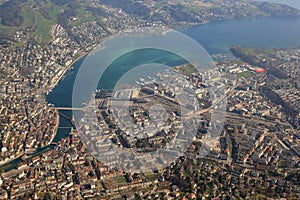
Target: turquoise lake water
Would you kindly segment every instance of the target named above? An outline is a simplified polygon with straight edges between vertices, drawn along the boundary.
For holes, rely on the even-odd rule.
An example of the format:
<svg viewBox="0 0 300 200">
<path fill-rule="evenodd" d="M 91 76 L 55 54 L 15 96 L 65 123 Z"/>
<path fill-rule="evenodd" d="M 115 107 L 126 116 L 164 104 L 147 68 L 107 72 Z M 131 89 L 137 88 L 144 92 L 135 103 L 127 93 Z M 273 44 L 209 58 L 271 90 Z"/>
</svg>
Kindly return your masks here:
<svg viewBox="0 0 300 200">
<path fill-rule="evenodd" d="M 300 18 L 262 18 L 264 19 L 246 20 L 237 20 L 216 22 L 204 25 L 196 26 L 179 30 L 191 37 L 204 47 L 209 54 L 228 54 L 230 45 L 242 45 L 254 47 L 273 48 L 281 48 L 300 47 Z M 113 67 L 115 69 L 129 68 L 139 64 L 155 62 L 172 65 L 183 63 L 183 60 L 179 59 L 178 57 L 157 51 L 152 50 L 147 52 L 139 52 L 129 54 L 115 61 Z M 74 63 L 74 69 L 68 71 L 65 76 L 47 97 L 47 101 L 60 107 L 72 107 L 72 94 L 74 82 L 78 71 L 85 58 L 83 58 Z M 115 80 L 117 76 L 107 73 L 100 82 L 100 87 L 110 87 Z M 70 129 L 62 128 L 59 129 L 55 138 L 54 143 L 65 137 L 69 134 Z M 21 162 L 21 159 L 17 159 L 5 165 L 4 169 L 7 170 L 14 168 Z M 271 1 L 280 1 L 300 8 L 300 2 L 297 0 L 268 0 Z M 62 117 L 60 119 L 60 127 L 71 127 L 70 121 Z M 72 116 L 72 112 L 64 111 L 62 113 L 70 117 Z M 41 153 L 39 150 L 36 155 Z"/>
<path fill-rule="evenodd" d="M 262 18 L 264 19 L 242 20 L 237 20 L 216 22 L 204 25 L 196 26 L 179 30 L 191 37 L 204 47 L 209 54 L 228 54 L 230 45 L 242 45 L 254 47 L 271 48 L 287 48 L 300 46 L 300 18 Z M 113 65 L 113 69 L 133 67 L 144 63 L 155 62 L 172 65 L 184 63 L 181 59 L 172 55 L 153 50 L 148 51 L 131 53 L 115 61 Z M 47 101 L 61 107 L 72 107 L 72 91 L 77 72 L 85 58 L 82 58 L 74 64 L 74 69 L 67 72 L 65 76 L 47 97 Z M 109 88 L 112 82 L 115 82 L 117 75 L 107 73 L 100 81 L 100 88 Z M 60 129 L 55 139 L 56 142 L 69 133 L 70 129 Z M 60 126 L 65 127 L 70 125 L 69 121 L 63 118 L 61 118 Z M 71 112 L 65 111 L 64 114 L 71 116 Z"/>
</svg>

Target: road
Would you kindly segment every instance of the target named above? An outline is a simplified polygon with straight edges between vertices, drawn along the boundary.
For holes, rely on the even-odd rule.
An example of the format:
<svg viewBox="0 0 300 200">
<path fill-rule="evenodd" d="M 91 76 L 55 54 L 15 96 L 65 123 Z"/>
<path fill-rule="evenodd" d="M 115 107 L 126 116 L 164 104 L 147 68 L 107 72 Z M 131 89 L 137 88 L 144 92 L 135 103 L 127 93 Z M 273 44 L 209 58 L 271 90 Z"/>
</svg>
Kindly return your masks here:
<svg viewBox="0 0 300 200">
<path fill-rule="evenodd" d="M 235 89 L 242 84 L 240 83 L 238 83 L 230 89 L 229 94 L 225 94 L 221 97 L 218 100 L 217 98 L 217 102 L 213 103 L 213 105 L 218 105 L 221 101 L 225 100 L 225 101 L 235 93 Z M 186 120 L 190 120 L 192 118 L 197 117 L 195 116 L 200 115 L 208 112 L 212 109 L 212 105 L 211 107 L 198 111 L 190 115 L 186 116 L 184 116 L 185 121 Z M 215 111 L 217 111 L 216 109 Z M 226 107 L 226 104 L 225 105 Z"/>
</svg>

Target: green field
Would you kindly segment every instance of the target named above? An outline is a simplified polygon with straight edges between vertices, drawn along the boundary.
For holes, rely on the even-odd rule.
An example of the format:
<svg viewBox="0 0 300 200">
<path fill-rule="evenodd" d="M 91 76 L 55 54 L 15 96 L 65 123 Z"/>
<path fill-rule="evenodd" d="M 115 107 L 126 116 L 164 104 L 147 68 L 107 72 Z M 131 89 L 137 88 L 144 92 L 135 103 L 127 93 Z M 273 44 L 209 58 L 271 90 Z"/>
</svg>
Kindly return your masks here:
<svg viewBox="0 0 300 200">
<path fill-rule="evenodd" d="M 11 27 L 0 24 L 0 32 L 3 34 L 8 34 L 12 33 L 12 28 Z"/>
<path fill-rule="evenodd" d="M 33 0 L 28 0 L 20 4 L 22 8 L 21 13 L 24 19 L 24 21 L 22 25 L 15 27 L 7 26 L 0 24 L 0 32 L 5 35 L 9 36 L 13 35 L 16 31 L 20 30 L 24 30 L 29 27 L 36 27 L 36 31 L 28 32 L 28 39 L 30 38 L 34 39 L 38 43 L 49 43 L 52 39 L 50 33 L 51 27 L 57 23 L 58 18 L 59 14 L 64 13 L 62 12 L 67 11 L 71 8 L 67 5 L 63 6 L 59 6 L 55 4 L 49 0 L 45 0 L 41 3 Z M 85 2 L 74 2 L 76 9 L 71 11 L 76 11 L 75 17 L 79 18 L 76 20 L 67 22 L 71 27 L 78 26 L 85 22 L 94 21 L 101 21 L 103 17 L 99 15 L 88 9 L 91 3 Z M 12 46 L 25 45 L 22 43 L 17 44 Z"/>
<path fill-rule="evenodd" d="M 100 21 L 103 19 L 99 16 L 94 15 L 92 11 L 90 11 L 87 9 L 90 4 L 88 3 L 82 3 L 80 7 L 77 11 L 77 16 L 75 16 L 79 18 L 80 19 L 69 23 L 73 26 L 78 26 L 82 24 L 83 23 L 91 21 Z"/>
<path fill-rule="evenodd" d="M 197 71 L 197 70 L 193 65 L 189 64 L 185 64 L 185 65 L 177 67 L 174 68 L 176 69 L 182 74 L 188 76 L 193 73 L 196 73 Z"/>
<path fill-rule="evenodd" d="M 23 30 L 27 28 L 25 27 L 29 27 L 35 25 L 37 29 L 35 32 L 29 32 L 28 37 L 33 38 L 35 38 L 38 43 L 47 43 L 51 41 L 50 31 L 52 26 L 56 23 L 57 14 L 60 12 L 61 8 L 60 8 L 53 4 L 48 1 L 43 2 L 43 7 L 47 12 L 51 19 L 45 19 L 35 4 L 36 3 L 32 0 L 28 0 L 27 2 L 23 3 L 22 4 L 22 14 L 24 18 L 24 21 L 22 25 L 17 27 L 3 26 L 5 25 L 0 24 L 0 31 L 2 34 L 11 35 L 18 30 Z"/>
<path fill-rule="evenodd" d="M 117 180 L 118 183 L 121 184 L 125 183 L 126 181 L 124 177 L 118 177 Z"/>
<path fill-rule="evenodd" d="M 236 75 L 239 77 L 242 78 L 248 78 L 254 76 L 254 73 L 249 71 L 246 71 L 242 72 Z"/>
</svg>

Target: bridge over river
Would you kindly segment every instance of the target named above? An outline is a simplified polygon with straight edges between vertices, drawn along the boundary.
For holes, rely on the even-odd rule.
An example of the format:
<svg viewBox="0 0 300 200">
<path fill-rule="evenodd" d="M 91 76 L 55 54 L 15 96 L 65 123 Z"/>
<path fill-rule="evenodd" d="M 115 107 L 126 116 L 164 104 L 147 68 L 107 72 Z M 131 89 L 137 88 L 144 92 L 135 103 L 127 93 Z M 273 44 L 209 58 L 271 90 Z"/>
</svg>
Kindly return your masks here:
<svg viewBox="0 0 300 200">
<path fill-rule="evenodd" d="M 74 111 L 83 111 L 87 109 L 86 107 L 80 108 L 66 107 L 52 107 L 58 110 Z"/>
</svg>

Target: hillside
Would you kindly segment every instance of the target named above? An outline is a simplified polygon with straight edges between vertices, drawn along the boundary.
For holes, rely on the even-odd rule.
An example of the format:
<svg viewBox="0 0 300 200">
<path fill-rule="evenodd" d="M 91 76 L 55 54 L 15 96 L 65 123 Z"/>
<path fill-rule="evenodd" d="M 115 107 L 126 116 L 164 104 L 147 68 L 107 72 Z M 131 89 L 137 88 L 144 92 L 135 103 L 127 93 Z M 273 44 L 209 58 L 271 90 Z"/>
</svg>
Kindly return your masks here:
<svg viewBox="0 0 300 200">
<path fill-rule="evenodd" d="M 260 2 L 238 0 L 190 0 L 186 1 L 172 0 L 168 1 L 164 0 L 154 0 L 150 1 L 146 0 L 139 1 L 131 0 L 101 0 L 96 3 L 91 0 L 82 1 L 66 0 L 11 0 L 4 3 L 0 6 L 0 35 L 8 37 L 19 30 L 29 30 L 28 38 L 32 38 L 40 42 L 48 43 L 51 39 L 50 32 L 52 25 L 57 24 L 62 25 L 73 38 L 78 41 L 81 38 L 72 33 L 71 29 L 79 26 L 86 22 L 95 22 L 104 30 L 109 29 L 105 23 L 107 19 L 118 21 L 121 18 L 130 18 L 143 24 L 151 22 L 161 23 L 170 26 L 175 26 L 181 24 L 197 24 L 206 23 L 219 20 L 239 18 L 251 18 L 271 16 L 299 16 L 299 10 L 283 5 Z M 121 11 L 126 14 L 121 16 L 118 12 L 111 11 L 114 9 Z"/>
</svg>

